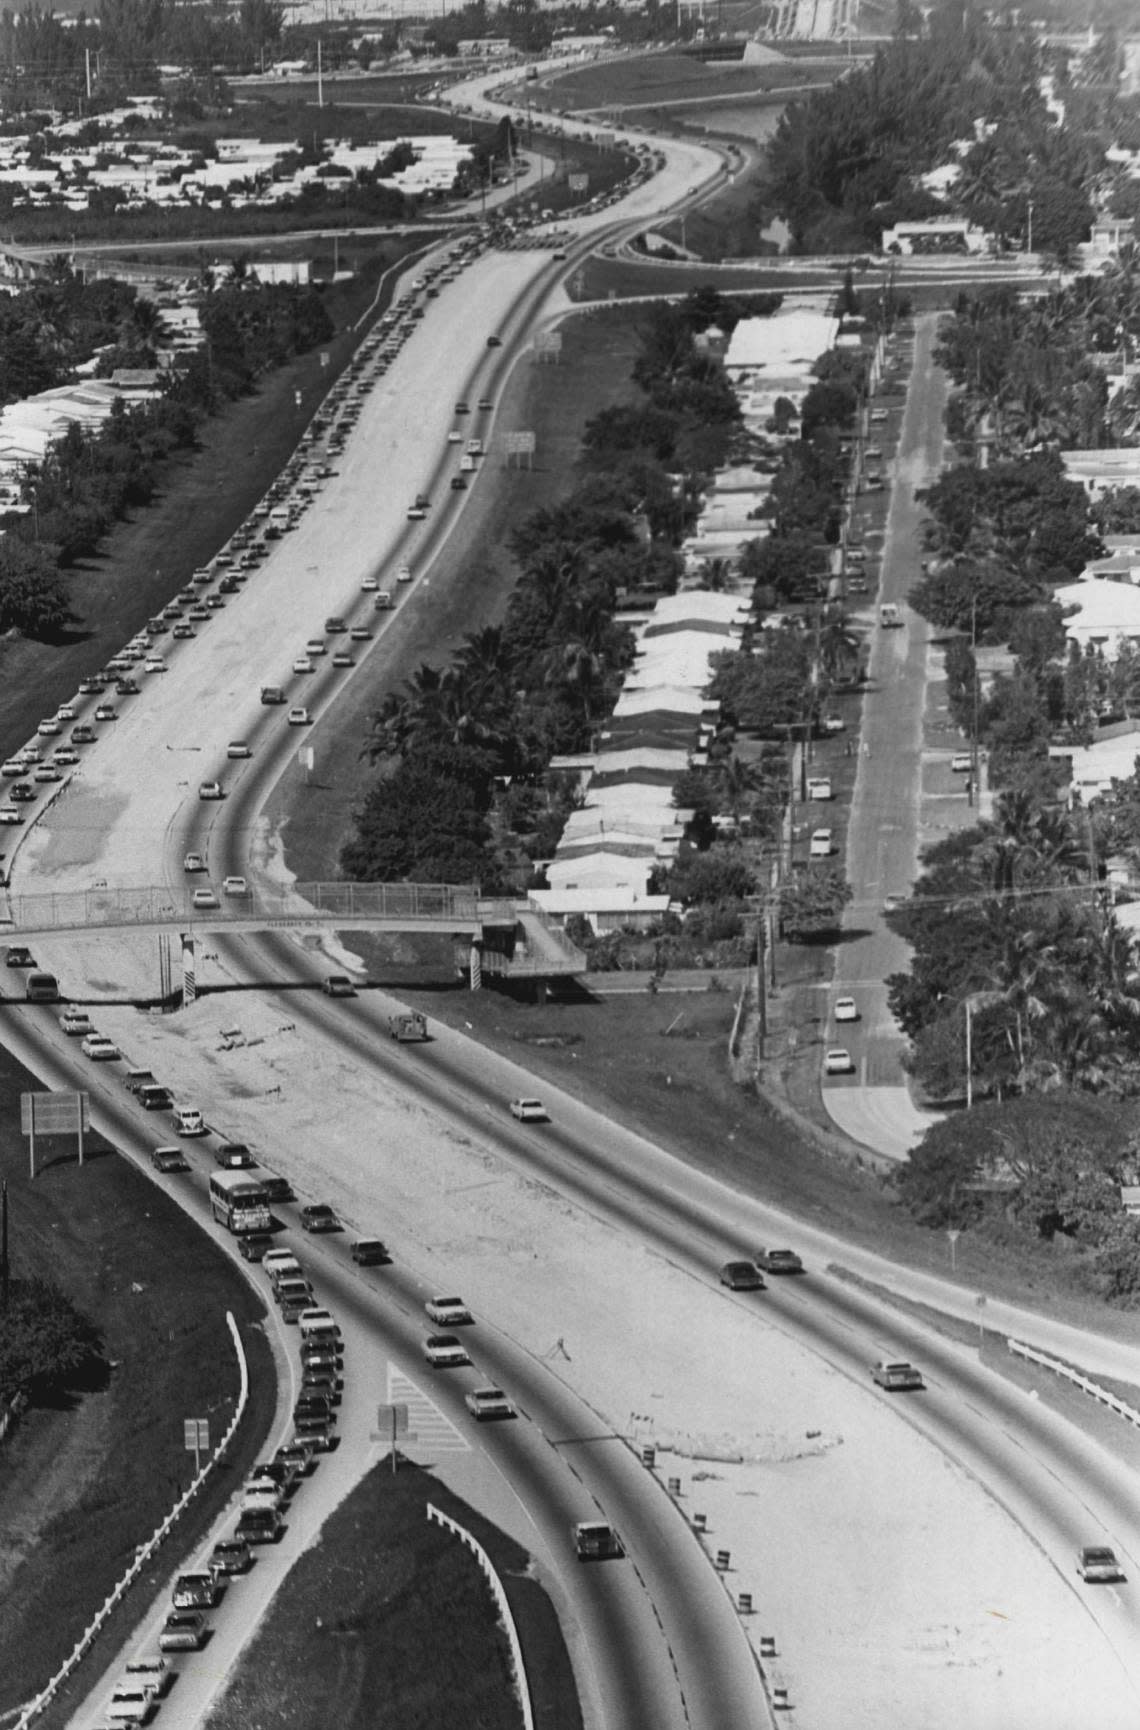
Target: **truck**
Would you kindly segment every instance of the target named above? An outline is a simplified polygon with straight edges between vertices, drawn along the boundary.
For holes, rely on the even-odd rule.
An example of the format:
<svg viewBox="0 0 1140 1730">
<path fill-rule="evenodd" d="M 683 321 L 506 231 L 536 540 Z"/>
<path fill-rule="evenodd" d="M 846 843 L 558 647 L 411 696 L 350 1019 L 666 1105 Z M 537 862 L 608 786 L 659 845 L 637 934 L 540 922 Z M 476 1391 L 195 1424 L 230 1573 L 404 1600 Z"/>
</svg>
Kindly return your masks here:
<svg viewBox="0 0 1140 1730">
<path fill-rule="evenodd" d="M 621 1539 L 616 1532 L 608 1523 L 599 1521 L 585 1521 L 575 1524 L 573 1531 L 576 1555 L 579 1561 L 615 1559 L 623 1557 L 625 1552 Z"/>
<path fill-rule="evenodd" d="M 389 1017 L 388 1027 L 391 1038 L 401 1043 L 426 1041 L 428 1037 L 426 1017 L 422 1013 L 414 1011 L 403 1011 Z"/>
<path fill-rule="evenodd" d="M 880 603 L 879 610 L 879 623 L 881 628 L 903 628 L 903 618 L 899 604 L 892 602 Z"/>
</svg>

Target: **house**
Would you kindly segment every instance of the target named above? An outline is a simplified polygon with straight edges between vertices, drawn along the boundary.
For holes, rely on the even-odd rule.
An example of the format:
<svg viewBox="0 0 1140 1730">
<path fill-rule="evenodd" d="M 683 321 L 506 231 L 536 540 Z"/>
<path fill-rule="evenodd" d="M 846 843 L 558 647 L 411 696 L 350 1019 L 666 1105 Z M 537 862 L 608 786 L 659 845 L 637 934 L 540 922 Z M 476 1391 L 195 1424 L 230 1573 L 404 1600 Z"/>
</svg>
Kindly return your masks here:
<svg viewBox="0 0 1140 1730">
<path fill-rule="evenodd" d="M 947 217 L 901 222 L 882 232 L 881 248 L 884 253 L 894 253 L 906 256 L 919 255 L 969 254 L 974 255 L 984 253 L 989 248 L 989 235 L 965 220 Z"/>
<path fill-rule="evenodd" d="M 1095 499 L 1105 491 L 1130 486 L 1140 486 L 1140 447 L 1118 447 L 1105 449 L 1064 451 L 1060 453 L 1067 479 L 1078 482 L 1083 486 L 1091 499 Z"/>
<path fill-rule="evenodd" d="M 1067 611 L 1063 623 L 1067 641 L 1083 651 L 1094 650 L 1110 660 L 1114 660 L 1123 641 L 1128 641 L 1140 648 L 1140 590 L 1131 585 L 1102 577 L 1082 580 L 1058 587 L 1052 598 Z"/>
</svg>

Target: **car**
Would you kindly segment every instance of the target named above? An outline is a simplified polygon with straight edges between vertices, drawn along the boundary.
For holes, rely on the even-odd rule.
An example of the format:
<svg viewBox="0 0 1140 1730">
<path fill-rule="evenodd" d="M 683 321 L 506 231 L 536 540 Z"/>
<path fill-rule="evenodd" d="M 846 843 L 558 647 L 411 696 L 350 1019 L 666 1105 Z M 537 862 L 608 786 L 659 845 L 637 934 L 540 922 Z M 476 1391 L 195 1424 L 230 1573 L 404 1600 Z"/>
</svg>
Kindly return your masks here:
<svg viewBox="0 0 1140 1730">
<path fill-rule="evenodd" d="M 350 1252 L 353 1262 L 360 1266 L 383 1265 L 392 1260 L 385 1244 L 379 1238 L 367 1237 L 355 1240 L 351 1246 Z"/>
<path fill-rule="evenodd" d="M 195 1107 L 185 1106 L 176 1108 L 173 1114 L 175 1128 L 177 1133 L 184 1136 L 200 1136 L 208 1132 L 201 1110 Z"/>
<path fill-rule="evenodd" d="M 905 897 L 897 894 L 888 894 L 883 901 L 882 906 L 884 914 L 891 914 L 901 909 L 905 903 Z"/>
<path fill-rule="evenodd" d="M 301 1226 L 306 1232 L 317 1233 L 341 1231 L 342 1227 L 335 1210 L 328 1204 L 313 1204 L 303 1208 L 301 1212 Z"/>
<path fill-rule="evenodd" d="M 855 1072 L 855 1063 L 849 1051 L 842 1047 L 833 1047 L 826 1051 L 824 1061 L 824 1072 L 828 1075 L 850 1074 Z"/>
<path fill-rule="evenodd" d="M 952 772 L 969 774 L 972 768 L 972 755 L 968 752 L 957 752 L 952 757 L 950 765 Z"/>
<path fill-rule="evenodd" d="M 7 948 L 5 956 L 5 964 L 10 968 L 35 968 L 35 962 L 31 952 L 28 948 L 18 945 L 14 945 Z"/>
<path fill-rule="evenodd" d="M 263 1192 L 268 1200 L 272 1203 L 288 1203 L 295 1200 L 295 1196 L 292 1186 L 286 1178 L 273 1174 L 266 1174 L 262 1181 Z"/>
<path fill-rule="evenodd" d="M 232 740 L 227 747 L 227 759 L 249 759 L 252 755 L 252 749 L 245 740 Z"/>
<path fill-rule="evenodd" d="M 292 664 L 292 670 L 294 674 L 312 674 L 315 670 L 314 660 L 307 654 L 296 657 Z"/>
<path fill-rule="evenodd" d="M 759 1248 L 754 1253 L 754 1259 L 758 1267 L 766 1273 L 777 1274 L 799 1274 L 804 1272 L 803 1263 L 798 1254 L 788 1249 L 771 1249 Z"/>
<path fill-rule="evenodd" d="M 0 807 L 0 824 L 7 825 L 22 825 L 26 818 L 16 805 L 8 805 Z"/>
<path fill-rule="evenodd" d="M 337 1445 L 332 1423 L 328 1417 L 315 1414 L 296 1419 L 294 1425 L 294 1440 L 301 1443 L 306 1443 L 315 1451 L 330 1451 Z"/>
<path fill-rule="evenodd" d="M 84 1056 L 93 1061 L 118 1061 L 121 1056 L 119 1049 L 110 1038 L 94 1031 L 84 1037 L 80 1048 Z"/>
<path fill-rule="evenodd" d="M 21 776 L 27 771 L 23 760 L 9 759 L 0 766 L 0 774 L 9 778 Z"/>
<path fill-rule="evenodd" d="M 96 743 L 97 735 L 93 727 L 86 724 L 81 724 L 72 729 L 70 736 L 70 740 L 73 745 L 86 745 Z"/>
<path fill-rule="evenodd" d="M 99 704 L 94 711 L 94 719 L 98 722 L 114 722 L 118 717 L 118 712 L 111 704 Z"/>
<path fill-rule="evenodd" d="M 472 1314 L 460 1297 L 435 1296 L 427 1301 L 424 1306 L 425 1312 L 430 1320 L 437 1325 L 450 1328 L 456 1326 L 473 1324 Z"/>
<path fill-rule="evenodd" d="M 76 718 L 76 712 L 75 708 L 72 704 L 68 703 L 59 705 L 56 712 L 56 719 L 62 722 L 74 722 Z"/>
<path fill-rule="evenodd" d="M 249 895 L 249 887 L 246 877 L 239 875 L 229 875 L 224 878 L 222 887 L 225 895 L 229 897 L 241 898 Z"/>
<path fill-rule="evenodd" d="M 354 642 L 359 642 L 370 641 L 372 637 L 372 631 L 366 626 L 354 626 L 350 632 L 350 640 Z"/>
<path fill-rule="evenodd" d="M 287 724 L 291 726 L 309 726 L 313 720 L 307 707 L 298 705 L 290 708 L 287 715 Z"/>
<path fill-rule="evenodd" d="M 273 1240 L 269 1235 L 261 1233 L 247 1233 L 239 1236 L 237 1245 L 240 1257 L 249 1262 L 261 1261 L 268 1250 L 272 1248 Z"/>
<path fill-rule="evenodd" d="M 340 650 L 333 654 L 331 665 L 335 668 L 345 669 L 352 668 L 355 664 L 355 660 L 352 654 L 346 650 Z"/>
<path fill-rule="evenodd" d="M 194 891 L 192 897 L 192 907 L 196 910 L 209 910 L 218 909 L 220 905 L 218 897 L 212 888 L 202 888 Z"/>
<path fill-rule="evenodd" d="M 202 781 L 199 786 L 198 795 L 200 801 L 220 801 L 225 799 L 225 790 L 218 780 Z"/>
<path fill-rule="evenodd" d="M 86 1011 L 78 1007 L 68 1006 L 61 1013 L 59 1017 L 59 1024 L 62 1032 L 69 1036 L 80 1036 L 88 1034 L 93 1030 L 90 1018 Z"/>
<path fill-rule="evenodd" d="M 10 799 L 16 803 L 28 803 L 34 801 L 37 796 L 36 787 L 25 781 L 16 781 L 11 784 L 8 791 Z"/>
<path fill-rule="evenodd" d="M 49 717 L 40 721 L 37 727 L 37 734 L 44 737 L 59 736 L 63 729 L 63 721 L 57 717 Z"/>
<path fill-rule="evenodd" d="M 822 729 L 825 734 L 834 735 L 846 731 L 846 723 L 843 717 L 835 714 L 827 714 L 822 717 L 821 724 Z"/>
<path fill-rule="evenodd" d="M 836 1022 L 857 1022 L 860 1018 L 858 1007 L 854 998 L 849 996 L 841 996 L 835 1000 L 833 1014 Z"/>
<path fill-rule="evenodd" d="M 458 474 L 451 478 L 450 484 L 451 490 L 465 490 L 467 486 L 467 482 L 465 476 L 461 474 Z"/>
<path fill-rule="evenodd" d="M 732 1291 L 761 1290 L 766 1289 L 762 1273 L 753 1261 L 739 1259 L 727 1262 L 721 1268 L 719 1274 L 719 1284 Z"/>
<path fill-rule="evenodd" d="M 231 1141 L 223 1141 L 217 1147 L 214 1155 L 217 1165 L 226 1169 L 248 1169 L 255 1168 L 257 1163 L 247 1144 Z"/>
<path fill-rule="evenodd" d="M 168 669 L 165 660 L 159 656 L 148 656 L 143 664 L 143 673 L 156 675 L 165 673 Z"/>
<path fill-rule="evenodd" d="M 151 1162 L 155 1169 L 163 1173 L 185 1171 L 189 1169 L 189 1164 L 182 1150 L 177 1146 L 161 1146 L 153 1149 L 151 1153 Z"/>
<path fill-rule="evenodd" d="M 485 1386 L 468 1391 L 464 1397 L 465 1405 L 474 1418 L 479 1422 L 492 1420 L 511 1419 L 517 1415 L 514 1408 L 503 1391 L 496 1386 Z"/>
<path fill-rule="evenodd" d="M 521 1122 L 542 1122 L 549 1121 L 549 1114 L 540 1099 L 532 1097 L 520 1097 L 510 1101 L 509 1110 L 512 1116 Z"/>
<path fill-rule="evenodd" d="M 172 1601 L 175 1609 L 213 1608 L 219 1600 L 222 1589 L 212 1572 L 185 1572 L 176 1578 L 172 1593 Z"/>
<path fill-rule="evenodd" d="M 463 434 L 457 429 L 451 429 L 447 435 L 447 442 L 452 444 L 461 442 Z"/>
<path fill-rule="evenodd" d="M 174 1610 L 167 1618 L 159 1634 L 158 1642 L 160 1650 L 201 1650 L 209 1632 L 206 1618 L 200 1610 Z"/>
<path fill-rule="evenodd" d="M 427 515 L 427 508 L 414 503 L 406 512 L 406 516 L 408 520 L 421 520 L 425 519 Z"/>
<path fill-rule="evenodd" d="M 502 346 L 502 339 L 498 334 L 493 334 L 487 337 L 486 346 L 489 348 L 498 348 Z"/>
<path fill-rule="evenodd" d="M 446 1333 L 428 1335 L 422 1343 L 423 1354 L 428 1363 L 434 1367 L 451 1368 L 469 1365 L 472 1360 L 456 1335 Z"/>
<path fill-rule="evenodd" d="M 484 398 L 480 398 L 476 406 L 480 412 L 489 412 L 493 410 L 494 406 L 492 399 Z"/>
<path fill-rule="evenodd" d="M 269 1461 L 259 1463 L 254 1469 L 255 1477 L 273 1482 L 287 1495 L 292 1491 L 300 1475 L 300 1469 L 290 1460 L 283 1460 L 276 1458 Z"/>
<path fill-rule="evenodd" d="M 79 762 L 79 753 L 69 746 L 56 748 L 52 753 L 51 761 L 55 764 L 65 767 L 72 766 Z"/>
<path fill-rule="evenodd" d="M 319 1396 L 327 1400 L 330 1406 L 335 1405 L 341 1399 L 341 1383 L 334 1368 L 312 1364 L 302 1366 L 302 1394 Z"/>
<path fill-rule="evenodd" d="M 351 997 L 356 995 L 356 989 L 354 983 L 348 976 L 341 974 L 333 974 L 326 977 L 322 984 L 322 989 L 325 994 L 331 997 Z"/>
<path fill-rule="evenodd" d="M 79 693 L 85 695 L 102 694 L 105 689 L 105 683 L 97 677 L 89 677 L 79 682 L 77 689 Z"/>
<path fill-rule="evenodd" d="M 33 775 L 33 779 L 36 783 L 45 784 L 57 783 L 63 780 L 63 769 L 54 763 L 48 763 L 38 767 Z"/>
<path fill-rule="evenodd" d="M 128 1661 L 124 1668 L 124 1682 L 142 1685 L 156 1701 L 163 1698 L 174 1684 L 176 1673 L 161 1656 L 156 1655 Z"/>
<path fill-rule="evenodd" d="M 363 592 L 373 592 L 379 589 L 379 578 L 374 574 L 368 574 L 362 579 L 360 587 Z"/>
<path fill-rule="evenodd" d="M 252 1544 L 277 1542 L 285 1530 L 279 1509 L 274 1507 L 244 1507 L 240 1513 L 235 1535 L 239 1540 Z"/>
<path fill-rule="evenodd" d="M 409 564 L 405 563 L 401 563 L 397 570 L 396 580 L 398 584 L 406 584 L 412 582 L 412 572 Z"/>
<path fill-rule="evenodd" d="M 170 1111 L 173 1107 L 173 1099 L 169 1089 L 161 1084 L 152 1082 L 144 1085 L 137 1090 L 136 1096 L 142 1109 L 149 1111 L 160 1110 Z"/>
<path fill-rule="evenodd" d="M 209 1559 L 209 1567 L 215 1575 L 230 1576 L 247 1572 L 252 1563 L 252 1552 L 248 1542 L 235 1538 L 228 1538 L 217 1541 L 212 1548 Z"/>
<path fill-rule="evenodd" d="M 871 1374 L 876 1384 L 887 1391 L 920 1391 L 924 1389 L 925 1383 L 920 1371 L 906 1360 L 889 1358 L 879 1359 L 872 1367 Z"/>
<path fill-rule="evenodd" d="M 296 1438 L 277 1449 L 274 1458 L 290 1461 L 297 1467 L 298 1476 L 310 1475 L 316 1463 L 316 1450 L 309 1442 Z"/>
<path fill-rule="evenodd" d="M 344 634 L 348 629 L 346 621 L 342 617 L 333 615 L 325 619 L 325 631 L 329 634 Z"/>
<path fill-rule="evenodd" d="M 191 851 L 184 855 L 183 864 L 183 870 L 187 873 L 201 873 L 207 869 L 206 862 L 202 854 L 196 851 Z"/>
<path fill-rule="evenodd" d="M 339 1363 L 341 1355 L 338 1342 L 334 1340 L 303 1340 L 301 1346 L 301 1360 L 303 1366 L 314 1366 L 335 1369 Z"/>
<path fill-rule="evenodd" d="M 455 403 L 455 407 L 454 411 L 456 415 L 467 415 L 470 411 L 468 402 L 464 400 L 460 400 Z"/>
<path fill-rule="evenodd" d="M 1127 1577 L 1113 1550 L 1106 1546 L 1085 1546 L 1077 1552 L 1077 1574 L 1085 1583 L 1104 1583 L 1123 1582 Z"/>
<path fill-rule="evenodd" d="M 270 685 L 261 688 L 260 697 L 261 704 L 267 706 L 283 705 L 287 699 L 284 691 L 281 687 Z M 301 670 L 311 672 L 313 669 L 310 663 L 306 663 L 305 667 Z M 295 662 L 294 671 L 298 670 Z"/>
</svg>

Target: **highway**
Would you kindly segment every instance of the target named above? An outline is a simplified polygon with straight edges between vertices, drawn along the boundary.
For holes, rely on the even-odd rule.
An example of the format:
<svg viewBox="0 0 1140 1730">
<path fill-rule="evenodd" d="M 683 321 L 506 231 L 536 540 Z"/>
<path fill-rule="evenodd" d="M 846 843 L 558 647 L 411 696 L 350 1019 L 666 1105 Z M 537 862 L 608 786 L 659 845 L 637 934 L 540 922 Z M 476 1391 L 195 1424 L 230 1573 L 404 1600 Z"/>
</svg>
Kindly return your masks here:
<svg viewBox="0 0 1140 1730">
<path fill-rule="evenodd" d="M 442 1029 L 423 1050 L 390 1046 L 382 1034 L 385 1000 L 376 993 L 342 1004 L 297 991 L 288 999 L 298 1044 L 313 1081 L 335 1075 L 355 1166 L 329 1130 L 314 1149 L 301 1117 L 263 1118 L 259 1137 L 308 1200 L 328 1189 L 350 1198 L 352 1224 L 392 1236 L 395 1268 L 361 1278 L 337 1246 L 306 1247 L 321 1295 L 332 1301 L 348 1339 L 342 1447 L 297 1498 L 298 1544 L 375 1454 L 369 1436 L 377 1387 L 388 1387 L 394 1365 L 471 1444 L 457 1380 L 424 1373 L 418 1350 L 422 1301 L 448 1264 L 460 1264 L 476 1314 L 477 1362 L 509 1390 L 523 1416 L 480 1437 L 470 1494 L 499 1508 L 508 1482 L 565 1622 L 593 1724 L 691 1724 L 711 1730 L 764 1721 L 765 1700 L 743 1627 L 686 1520 L 633 1455 L 603 1404 L 574 1384 L 597 1368 L 587 1333 L 593 1310 L 608 1322 L 611 1357 L 668 1363 L 669 1330 L 638 1303 L 641 1287 L 671 1294 L 670 1329 L 694 1315 L 689 1350 L 710 1358 L 731 1329 L 718 1374 L 745 1389 L 772 1354 L 791 1351 L 885 1455 L 911 1431 L 924 1458 L 949 1461 L 1031 1548 L 1090 1675 L 1084 1686 L 1102 1724 L 1134 1723 L 1140 1688 L 1136 1611 L 1129 1591 L 1078 1592 L 1072 1577 L 1072 1549 L 1107 1534 L 1137 1574 L 1140 1542 L 1129 1475 L 1111 1456 L 924 1327 L 857 1293 L 827 1272 L 835 1241 L 784 1220 L 570 1097 L 545 1089 L 554 1122 L 537 1130 L 514 1126 L 502 1107 L 513 1093 L 534 1091 L 527 1072 Z M 336 478 L 247 590 L 211 622 L 207 642 L 174 659 L 159 692 L 125 713 L 21 851 L 22 886 L 135 870 L 137 882 L 179 881 L 186 846 L 209 849 L 212 876 L 274 862 L 262 811 L 299 741 L 255 696 L 261 681 L 281 682 L 292 655 L 327 613 L 367 607 L 361 577 L 407 557 L 415 578 L 407 606 L 431 607 L 423 566 L 461 516 L 446 495 L 425 528 L 402 520 L 413 492 L 443 479 L 453 396 L 493 390 L 547 306 L 558 273 L 541 254 L 483 258 L 445 292 L 370 396 Z M 495 1210 L 508 1220 L 518 1191 L 609 1246 L 575 1282 L 560 1235 L 522 1240 L 533 1265 L 479 1259 L 479 1182 L 496 1186 Z M 127 1038 L 165 1053 L 172 1072 L 193 1076 L 222 1121 L 240 1121 L 242 1094 L 213 1045 L 192 1046 L 205 1014 L 143 1029 L 117 1010 Z M 211 1664 L 162 1710 L 190 1724 L 254 1625 L 278 1577 L 276 1558 L 233 1592 L 249 1613 L 220 1615 Z M 721 1292 L 716 1271 L 730 1253 L 792 1234 L 810 1257 L 808 1277 L 747 1298 Z M 66 983 L 122 992 L 148 964 L 127 941 L 69 940 L 44 954 Z M 233 982 L 294 981 L 313 964 L 287 939 L 217 938 L 218 969 Z M 5 1017 L 5 1039 L 44 1077 L 75 1078 L 77 1061 L 46 1011 Z M 568 1521 L 599 1508 L 624 1531 L 630 1563 L 582 1570 L 567 1556 Z M 82 1068 L 104 1134 L 143 1153 L 156 1131 L 111 1078 Z M 927 1371 L 928 1393 L 891 1401 L 870 1389 L 867 1364 L 884 1350 L 906 1351 Z M 367 1088 L 381 1088 L 401 1145 L 377 1128 L 364 1166 L 351 1110 L 370 1106 Z M 283 679 L 320 716 L 334 704 L 341 677 L 324 661 L 320 673 Z M 429 1143 L 468 1163 L 461 1204 L 434 1188 Z M 562 1326 L 585 1365 L 550 1362 L 541 1341 Z M 797 1599 L 798 1581 L 765 1578 L 769 1613 Z M 655 193 L 660 202 L 691 184 L 693 161 L 683 158 Z M 214 773 L 228 778 L 229 798 L 202 806 L 193 788 Z M 366 651 L 378 656 L 398 651 L 400 608 Z M 226 739 L 247 736 L 256 754 L 236 767 L 225 758 Z M 482 351 L 489 330 L 506 334 L 504 351 Z M 952 1722 L 945 1691 L 929 1723 Z M 865 1256 L 885 1284 L 907 1279 Z M 592 233 L 621 233 L 621 222 L 601 216 Z M 843 1534 L 812 1531 L 817 1554 Z M 872 1578 L 889 1551 L 864 1552 Z M 413 1176 L 400 1168 L 403 1145 L 419 1163 Z M 201 1181 L 181 1188 L 201 1208 Z M 478 327 L 456 315 L 477 302 Z M 914 1581 L 921 1598 L 938 1578 Z"/>
</svg>

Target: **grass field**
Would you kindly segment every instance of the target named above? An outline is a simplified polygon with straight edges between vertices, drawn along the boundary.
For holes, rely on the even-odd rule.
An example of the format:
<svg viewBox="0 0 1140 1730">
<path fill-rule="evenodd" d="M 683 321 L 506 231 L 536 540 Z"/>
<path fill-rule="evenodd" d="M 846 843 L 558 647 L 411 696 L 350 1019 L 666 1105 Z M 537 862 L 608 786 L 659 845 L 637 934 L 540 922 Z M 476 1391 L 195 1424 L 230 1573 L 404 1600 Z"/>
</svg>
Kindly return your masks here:
<svg viewBox="0 0 1140 1730">
<path fill-rule="evenodd" d="M 685 56 L 665 54 L 638 59 L 588 65 L 551 80 L 548 99 L 567 109 L 622 109 L 669 101 L 696 101 L 703 97 L 763 95 L 773 90 L 816 81 L 820 69 L 786 64 L 753 65 L 725 62 L 707 64 Z"/>
<path fill-rule="evenodd" d="M 547 1730 L 582 1730 L 574 1683 L 549 1600 L 527 1577 L 528 1555 L 419 1468 L 404 1463 L 393 1476 L 386 1461 L 375 1468 L 326 1522 L 319 1543 L 298 1560 L 208 1724 L 208 1730 L 245 1730 L 272 1725 L 275 1730 L 311 1730 L 320 1724 L 362 1730 L 389 1723 L 406 1730 L 517 1730 L 523 1719 L 511 1685 L 508 1648 L 488 1585 L 470 1551 L 450 1532 L 425 1517 L 429 1501 L 471 1532 L 493 1560 L 524 1642 L 536 1721 Z"/>
<path fill-rule="evenodd" d="M 96 1138 L 82 1170 L 70 1151 L 57 1146 L 33 1183 L 19 1126 L 19 1093 L 34 1084 L 5 1053 L 0 1056 L 0 1173 L 8 1183 L 14 1270 L 52 1278 L 97 1324 L 105 1341 L 106 1377 L 53 1409 L 29 1410 L 0 1455 L 0 1715 L 35 1694 L 72 1646 L 117 1579 L 189 1481 L 193 1459 L 183 1451 L 182 1418 L 205 1417 L 216 1440 L 228 1425 L 238 1392 L 238 1368 L 225 1317 L 228 1308 L 239 1322 L 251 1371 L 253 1397 L 236 1454 L 157 1560 L 160 1575 L 226 1498 L 267 1431 L 275 1400 L 275 1382 L 260 1322 L 263 1306 L 234 1266 L 164 1192 Z M 124 1634 L 146 1600 L 145 1590 L 121 1611 L 100 1650 Z M 83 1686 L 81 1681 L 43 1724 L 63 1723 Z"/>
</svg>

